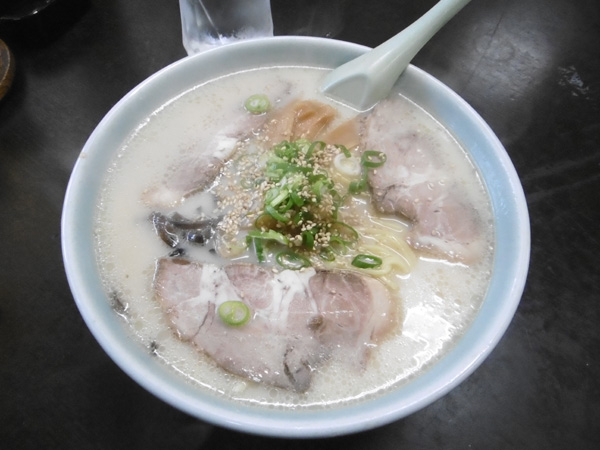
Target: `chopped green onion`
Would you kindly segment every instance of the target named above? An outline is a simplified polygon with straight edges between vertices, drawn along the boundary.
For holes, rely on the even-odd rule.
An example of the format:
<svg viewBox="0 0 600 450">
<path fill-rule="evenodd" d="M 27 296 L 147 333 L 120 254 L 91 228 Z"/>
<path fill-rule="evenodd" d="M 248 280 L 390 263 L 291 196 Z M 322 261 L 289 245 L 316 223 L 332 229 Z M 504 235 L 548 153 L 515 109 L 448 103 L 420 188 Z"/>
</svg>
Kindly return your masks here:
<svg viewBox="0 0 600 450">
<path fill-rule="evenodd" d="M 248 232 L 247 236 L 253 239 L 272 240 L 277 242 L 283 245 L 289 245 L 289 239 L 282 234 L 274 230 L 271 229 L 265 232 L 256 230 L 252 230 Z"/>
<path fill-rule="evenodd" d="M 367 150 L 362 155 L 361 160 L 361 164 L 363 168 L 360 180 L 351 182 L 349 186 L 349 192 L 353 194 L 359 194 L 367 190 L 367 179 L 368 175 L 367 170 L 363 169 L 376 168 L 382 166 L 386 161 L 387 157 L 385 153 L 371 150 Z"/>
<path fill-rule="evenodd" d="M 279 213 L 274 207 L 270 205 L 266 205 L 265 208 L 265 212 L 268 214 L 277 221 L 286 223 L 289 221 L 289 217 L 286 216 Z"/>
<path fill-rule="evenodd" d="M 226 301 L 220 305 L 218 309 L 219 317 L 227 324 L 231 326 L 240 326 L 246 323 L 250 318 L 250 310 L 248 306 L 244 303 L 240 301 Z"/>
<path fill-rule="evenodd" d="M 304 205 L 305 201 L 296 191 L 292 191 L 290 194 L 290 196 L 293 202 L 296 206 L 300 207 Z"/>
<path fill-rule="evenodd" d="M 340 144 L 336 144 L 335 146 L 342 151 L 342 152 L 346 158 L 350 158 L 351 156 L 351 154 L 349 150 L 345 146 Z"/>
<path fill-rule="evenodd" d="M 276 255 L 276 259 L 277 263 L 286 269 L 293 270 L 297 270 L 311 266 L 310 261 L 306 258 L 294 252 L 290 251 L 285 251 Z"/>
<path fill-rule="evenodd" d="M 270 102 L 267 96 L 263 94 L 256 94 L 247 98 L 244 104 L 245 109 L 249 112 L 253 114 L 260 114 L 264 113 L 270 109 Z"/>
<path fill-rule="evenodd" d="M 280 213 L 285 213 L 292 208 L 293 205 L 294 207 L 294 203 L 291 197 L 289 197 L 286 204 L 280 208 Z"/>
<path fill-rule="evenodd" d="M 289 157 L 291 149 L 291 143 L 287 141 L 283 141 L 273 147 L 273 151 L 275 155 L 281 158 Z"/>
<path fill-rule="evenodd" d="M 349 192 L 353 194 L 358 194 L 364 192 L 367 188 L 367 184 L 366 173 L 364 173 L 362 177 L 359 181 L 352 181 L 349 186 Z"/>
<path fill-rule="evenodd" d="M 335 255 L 331 248 L 329 247 L 323 247 L 319 253 L 319 257 L 324 260 L 330 262 L 335 260 Z"/>
<path fill-rule="evenodd" d="M 321 141 L 315 141 L 309 146 L 308 150 L 305 155 L 306 159 L 310 159 L 311 158 L 315 148 L 318 145 L 320 145 L 321 149 L 324 149 L 326 146 L 325 142 Z"/>
<path fill-rule="evenodd" d="M 260 263 L 265 262 L 266 259 L 264 255 L 264 241 L 274 241 L 280 244 L 287 246 L 289 243 L 289 239 L 282 234 L 274 230 L 270 229 L 267 231 L 250 230 L 246 236 L 246 241 L 249 247 L 253 244 L 257 259 Z"/>
<path fill-rule="evenodd" d="M 382 259 L 376 256 L 372 255 L 362 254 L 358 254 L 353 260 L 351 264 L 356 267 L 365 269 L 370 268 L 376 268 L 382 265 Z"/>
<path fill-rule="evenodd" d="M 292 220 L 294 225 L 298 226 L 301 222 L 305 222 L 313 219 L 313 215 L 311 213 L 303 211 L 299 211 L 299 212 L 295 214 Z"/>
<path fill-rule="evenodd" d="M 314 239 L 315 235 L 312 231 L 306 230 L 301 233 L 304 246 L 310 249 L 314 249 Z"/>
<path fill-rule="evenodd" d="M 277 190 L 275 197 L 271 199 L 273 200 L 268 200 L 268 193 L 278 188 L 275 188 L 270 190 L 267 194 L 266 201 L 273 207 L 275 207 L 288 198 L 289 194 L 289 192 L 285 189 Z"/>
<path fill-rule="evenodd" d="M 370 168 L 376 168 L 382 166 L 386 161 L 387 157 L 385 153 L 377 151 L 370 150 L 366 150 L 362 155 L 361 159 L 361 163 L 363 167 Z"/>
<path fill-rule="evenodd" d="M 330 236 L 329 241 L 329 246 L 328 248 L 333 252 L 339 255 L 343 255 L 346 251 L 348 248 L 348 243 L 342 239 L 338 236 L 332 235 L 334 236 Z"/>
<path fill-rule="evenodd" d="M 294 225 L 298 225 L 303 219 L 304 221 L 304 213 L 302 212 L 298 212 L 293 216 L 292 220 L 294 224 Z"/>
<path fill-rule="evenodd" d="M 354 228 L 344 222 L 336 221 L 332 223 L 332 225 L 329 230 L 332 234 L 332 236 L 339 238 L 340 241 L 345 244 L 349 244 L 357 242 L 359 238 L 359 234 Z"/>
<path fill-rule="evenodd" d="M 276 222 L 269 214 L 263 213 L 256 219 L 254 223 L 254 227 L 260 230 L 265 229 L 270 229 L 274 227 L 276 223 Z"/>
<path fill-rule="evenodd" d="M 311 145 L 311 141 L 307 139 L 302 139 L 302 138 L 295 141 L 294 142 L 294 146 L 295 152 L 294 157 L 298 157 L 301 153 L 305 155 L 308 153 L 308 149 L 309 149 Z"/>
<path fill-rule="evenodd" d="M 253 238 L 250 236 L 246 236 L 246 242 L 249 247 L 252 246 L 254 247 L 255 253 L 257 257 L 258 262 L 261 263 L 265 262 L 264 251 L 263 243 L 261 239 L 257 239 Z"/>
<path fill-rule="evenodd" d="M 311 189 L 312 192 L 315 196 L 317 201 L 321 201 L 322 199 L 322 195 L 326 190 L 325 181 L 321 179 L 316 181 L 312 184 Z"/>
<path fill-rule="evenodd" d="M 247 240 L 249 246 L 253 244 L 260 262 L 265 260 L 267 246 L 272 242 L 290 248 L 276 255 L 275 260 L 286 269 L 297 269 L 310 266 L 312 257 L 319 257 L 326 261 L 333 261 L 339 255 L 350 256 L 350 250 L 359 240 L 359 234 L 354 228 L 338 220 L 348 193 L 341 194 L 329 170 L 330 161 L 340 173 L 351 177 L 349 190 L 351 194 L 360 194 L 368 189 L 368 169 L 383 165 L 387 157 L 384 153 L 368 150 L 360 156 L 355 155 L 342 145 L 336 145 L 337 151 L 320 140 L 312 142 L 305 139 L 293 141 L 282 141 L 272 147 L 270 152 L 265 154 L 260 163 L 265 168 L 261 174 L 261 183 L 266 182 L 269 186 L 264 194 L 262 207 L 263 211 L 254 223 L 255 229 L 248 233 Z M 291 248 L 296 246 L 298 253 L 291 252 Z"/>
</svg>

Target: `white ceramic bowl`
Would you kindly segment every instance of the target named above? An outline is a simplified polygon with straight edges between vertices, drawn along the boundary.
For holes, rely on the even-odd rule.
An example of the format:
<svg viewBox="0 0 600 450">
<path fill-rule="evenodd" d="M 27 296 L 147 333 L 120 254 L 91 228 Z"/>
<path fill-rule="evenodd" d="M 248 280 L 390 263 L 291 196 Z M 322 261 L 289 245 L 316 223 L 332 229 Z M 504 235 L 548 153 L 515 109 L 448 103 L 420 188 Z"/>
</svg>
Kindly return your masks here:
<svg viewBox="0 0 600 450">
<path fill-rule="evenodd" d="M 440 81 L 411 65 L 401 79 L 401 92 L 418 103 L 449 128 L 466 147 L 482 174 L 492 200 L 496 232 L 496 251 L 492 281 L 480 311 L 464 335 L 450 352 L 419 377 L 384 396 L 358 404 L 337 409 L 314 411 L 261 410 L 217 398 L 193 386 L 152 357 L 140 344 L 131 338 L 123 323 L 114 312 L 102 287 L 94 255 L 93 220 L 100 187 L 107 167 L 124 140 L 152 111 L 188 88 L 221 75 L 249 67 L 284 65 L 335 67 L 369 49 L 358 45 L 329 39 L 298 37 L 281 37 L 242 42 L 178 61 L 147 79 L 122 99 L 104 118 L 89 138 L 74 168 L 66 194 L 62 222 L 63 255 L 68 279 L 77 305 L 90 330 L 104 349 L 121 368 L 142 386 L 171 405 L 208 422 L 246 432 L 285 437 L 324 437 L 360 431 L 386 424 L 419 410 L 447 393 L 476 369 L 497 344 L 512 318 L 522 295 L 529 262 L 530 239 L 528 214 L 522 188 L 513 166 L 502 145 L 488 126 L 470 106 Z"/>
</svg>

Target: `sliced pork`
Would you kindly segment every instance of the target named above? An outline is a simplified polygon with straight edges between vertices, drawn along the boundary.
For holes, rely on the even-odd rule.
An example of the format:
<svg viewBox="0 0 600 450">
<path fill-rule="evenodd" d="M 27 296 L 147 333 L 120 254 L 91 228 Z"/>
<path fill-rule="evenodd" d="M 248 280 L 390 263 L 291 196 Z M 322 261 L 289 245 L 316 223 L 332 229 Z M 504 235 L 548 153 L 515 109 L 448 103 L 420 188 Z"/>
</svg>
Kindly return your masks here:
<svg viewBox="0 0 600 450">
<path fill-rule="evenodd" d="M 341 352 L 348 358 L 352 358 L 359 367 L 366 362 L 369 349 L 390 330 L 394 322 L 392 303 L 389 292 L 379 281 L 350 272 L 317 271 L 310 269 L 303 271 L 284 270 L 278 274 L 261 266 L 246 264 L 232 264 L 225 267 L 200 263 L 178 258 L 163 258 L 158 261 L 154 281 L 156 295 L 172 326 L 182 340 L 190 341 L 225 370 L 257 382 L 262 382 L 300 392 L 306 391 L 310 386 L 313 372 L 327 359 Z M 251 319 L 242 326 L 229 326 L 221 320 L 217 312 L 220 304 L 230 300 L 243 301 L 251 310 Z"/>
<path fill-rule="evenodd" d="M 319 313 L 311 318 L 312 327 L 321 343 L 329 348 L 335 348 L 341 352 L 346 352 L 346 358 L 359 366 L 363 365 L 367 356 L 366 349 L 389 331 L 392 323 L 391 318 L 389 293 L 386 287 L 379 281 L 370 277 L 360 276 L 352 272 L 336 271 L 318 271 L 309 280 L 309 289 L 318 309 Z"/>
<path fill-rule="evenodd" d="M 426 130 L 407 130 L 403 123 L 404 117 L 398 113 L 398 104 L 393 100 L 385 100 L 378 105 L 366 121 L 364 137 L 364 147 L 384 152 L 387 156 L 387 160 L 383 166 L 370 171 L 368 180 L 372 190 L 373 199 L 377 208 L 384 213 L 400 215 L 410 220 L 413 224 L 407 241 L 413 248 L 423 250 L 433 255 L 457 261 L 471 262 L 480 256 L 482 248 L 482 230 L 477 211 L 465 201 L 467 197 L 462 186 L 449 182 L 448 171 L 452 172 L 452 167 L 445 167 L 439 154 L 440 150 L 436 142 Z"/>
<path fill-rule="evenodd" d="M 231 121 L 216 133 L 205 137 L 196 142 L 187 154 L 170 167 L 164 180 L 159 184 L 148 188 L 142 200 L 151 207 L 170 207 L 175 205 L 185 198 L 195 193 L 205 190 L 216 178 L 224 164 L 233 154 L 241 143 L 263 126 L 268 116 L 251 114 L 241 108 L 232 113 Z"/>
</svg>

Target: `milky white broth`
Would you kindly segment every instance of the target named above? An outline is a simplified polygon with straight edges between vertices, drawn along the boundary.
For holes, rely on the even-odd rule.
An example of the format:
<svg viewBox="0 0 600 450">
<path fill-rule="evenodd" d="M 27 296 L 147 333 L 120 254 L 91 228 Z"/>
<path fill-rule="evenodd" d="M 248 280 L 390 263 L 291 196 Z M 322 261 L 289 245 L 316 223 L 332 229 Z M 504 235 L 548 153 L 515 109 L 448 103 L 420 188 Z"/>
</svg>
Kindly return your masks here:
<svg viewBox="0 0 600 450">
<path fill-rule="evenodd" d="M 478 211 L 486 227 L 489 252 L 481 263 L 468 267 L 421 256 L 410 275 L 398 275 L 400 323 L 397 330 L 372 352 L 365 373 L 353 373 L 335 361 L 328 361 L 318 368 L 309 390 L 301 394 L 254 383 L 226 372 L 218 367 L 190 343 L 180 341 L 169 327 L 167 320 L 152 292 L 152 281 L 156 260 L 169 254 L 171 250 L 156 235 L 148 218 L 152 210 L 141 201 L 144 191 L 168 176 L 167 170 L 205 135 L 211 135 L 228 123 L 230 112 L 240 108 L 246 98 L 254 93 L 265 93 L 274 101 L 285 93 L 291 93 L 290 98 L 314 99 L 323 102 L 328 101 L 317 94 L 317 85 L 323 74 L 323 70 L 303 68 L 270 68 L 234 74 L 197 87 L 174 99 L 149 116 L 132 134 L 119 151 L 107 173 L 99 204 L 96 222 L 97 255 L 102 276 L 116 310 L 125 320 L 138 340 L 158 357 L 201 389 L 208 389 L 217 394 L 272 408 L 301 407 L 325 407 L 358 401 L 384 392 L 413 378 L 443 356 L 463 333 L 473 319 L 485 294 L 490 276 L 492 256 L 492 223 L 489 200 L 477 172 L 461 147 L 433 118 L 408 100 L 404 99 L 405 126 L 410 129 L 426 130 L 441 149 L 445 164 L 469 193 L 469 200 Z M 177 209 L 183 213 L 204 203 L 205 210 L 212 207 L 206 196 L 192 197 Z M 208 262 L 218 262 L 217 258 L 206 252 L 189 256 L 202 258 Z M 353 112 L 340 110 L 342 116 L 351 117 Z"/>
</svg>

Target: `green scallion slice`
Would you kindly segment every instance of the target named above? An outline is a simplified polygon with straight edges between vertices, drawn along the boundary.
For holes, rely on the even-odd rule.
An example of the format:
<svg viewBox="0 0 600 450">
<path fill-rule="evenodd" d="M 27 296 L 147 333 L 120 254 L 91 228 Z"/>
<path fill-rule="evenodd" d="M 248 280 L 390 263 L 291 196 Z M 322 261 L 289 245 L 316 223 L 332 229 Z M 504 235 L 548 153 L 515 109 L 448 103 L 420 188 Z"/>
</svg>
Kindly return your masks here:
<svg viewBox="0 0 600 450">
<path fill-rule="evenodd" d="M 256 94 L 247 98 L 244 104 L 245 109 L 249 112 L 253 114 L 260 114 L 264 113 L 270 109 L 270 102 L 267 96 L 263 94 Z"/>
<path fill-rule="evenodd" d="M 249 247 L 253 246 L 258 262 L 261 263 L 265 262 L 264 249 L 262 239 L 257 238 L 253 238 L 250 236 L 246 236 L 246 242 L 248 246 Z"/>
<path fill-rule="evenodd" d="M 364 176 L 358 181 L 352 181 L 349 186 L 349 192 L 353 194 L 358 194 L 364 192 L 367 188 L 367 181 L 365 176 Z"/>
<path fill-rule="evenodd" d="M 305 202 L 304 198 L 301 197 L 296 191 L 292 191 L 290 194 L 292 200 L 295 205 L 299 207 L 303 206 Z"/>
<path fill-rule="evenodd" d="M 366 150 L 362 155 L 361 159 L 361 163 L 363 167 L 370 168 L 376 168 L 382 166 L 386 161 L 387 157 L 385 153 L 377 151 L 371 150 Z"/>
<path fill-rule="evenodd" d="M 307 248 L 312 250 L 314 247 L 314 239 L 315 235 L 312 231 L 306 230 L 301 233 L 303 245 Z"/>
<path fill-rule="evenodd" d="M 290 251 L 285 251 L 276 255 L 276 260 L 279 265 L 286 269 L 293 270 L 298 270 L 306 267 L 310 267 L 310 261 L 306 258 L 294 252 Z"/>
<path fill-rule="evenodd" d="M 219 316 L 224 323 L 231 326 L 240 326 L 246 323 L 250 318 L 250 310 L 248 306 L 244 303 L 240 301 L 226 301 L 219 306 L 218 311 Z"/>
<path fill-rule="evenodd" d="M 259 230 L 266 229 L 270 229 L 274 227 L 277 222 L 268 214 L 264 213 L 260 215 L 257 218 L 254 223 L 255 228 Z"/>
<path fill-rule="evenodd" d="M 336 221 L 332 223 L 332 224 L 329 230 L 333 236 L 338 237 L 342 243 L 348 245 L 357 242 L 359 238 L 358 232 L 351 226 L 344 222 Z"/>
<path fill-rule="evenodd" d="M 321 141 L 315 141 L 310 144 L 310 145 L 306 153 L 305 157 L 307 160 L 311 158 L 314 151 L 317 145 L 319 145 L 323 150 L 326 146 L 325 142 Z"/>
<path fill-rule="evenodd" d="M 247 235 L 249 237 L 255 239 L 268 240 L 272 240 L 277 242 L 283 245 L 289 245 L 289 239 L 282 234 L 272 229 L 264 232 L 256 230 L 250 230 Z"/>
<path fill-rule="evenodd" d="M 356 267 L 366 269 L 371 269 L 378 268 L 383 263 L 382 259 L 378 257 L 373 255 L 363 254 L 358 254 L 353 260 L 351 264 Z"/>
<path fill-rule="evenodd" d="M 329 247 L 323 247 L 319 253 L 319 257 L 324 260 L 330 262 L 335 260 L 335 254 L 331 248 Z"/>
<path fill-rule="evenodd" d="M 329 237 L 329 244 L 328 248 L 333 252 L 339 255 L 343 255 L 347 252 L 348 248 L 348 243 L 339 237 L 340 236 L 333 235 Z"/>
<path fill-rule="evenodd" d="M 347 147 L 341 144 L 336 144 L 335 146 L 342 151 L 342 152 L 346 158 L 350 158 L 351 156 L 351 154 Z"/>
<path fill-rule="evenodd" d="M 286 223 L 289 221 L 289 217 L 286 216 L 279 213 L 274 207 L 270 205 L 266 205 L 265 208 L 265 212 L 270 215 L 273 219 L 277 220 L 277 221 Z"/>
</svg>

